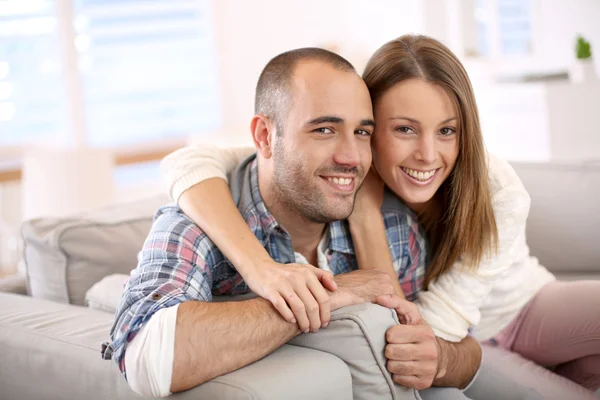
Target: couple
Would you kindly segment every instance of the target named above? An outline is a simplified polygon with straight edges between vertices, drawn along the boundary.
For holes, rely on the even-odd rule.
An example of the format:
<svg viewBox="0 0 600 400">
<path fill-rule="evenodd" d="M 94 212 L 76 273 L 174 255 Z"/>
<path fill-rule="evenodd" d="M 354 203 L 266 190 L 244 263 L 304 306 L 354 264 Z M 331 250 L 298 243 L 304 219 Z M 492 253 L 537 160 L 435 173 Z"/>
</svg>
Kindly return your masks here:
<svg viewBox="0 0 600 400">
<path fill-rule="evenodd" d="M 361 79 L 345 59 L 321 49 L 300 49 L 277 56 L 265 67 L 258 82 L 251 130 L 257 152 L 239 164 L 252 150 L 182 149 L 164 161 L 172 192 L 182 208 L 167 206 L 160 210 L 121 300 L 112 333 L 114 356 L 132 388 L 159 396 L 189 388 L 258 360 L 301 332 L 315 331 L 328 325 L 330 311 L 351 304 L 371 301 L 397 310 L 403 324 L 390 328 L 387 335 L 388 368 L 397 384 L 422 389 L 432 385 L 463 388 L 472 381 L 480 365 L 481 349 L 475 338 L 485 343 L 487 363 L 499 347 L 521 354 L 502 361 L 509 366 L 503 372 L 535 390 L 543 397 L 593 398 L 589 390 L 600 385 L 600 319 L 598 307 L 599 282 L 559 283 L 528 254 L 524 232 L 530 199 L 509 164 L 485 154 L 474 98 L 467 75 L 457 58 L 439 42 L 422 36 L 405 36 L 385 44 L 371 58 Z M 237 303 L 211 303 L 212 294 L 240 294 L 251 290 L 262 297 Z M 224 340 L 221 333 L 233 325 L 255 334 L 242 340 Z M 228 187 L 223 178 L 235 168 Z M 553 373 L 537 364 L 555 368 Z"/>
</svg>

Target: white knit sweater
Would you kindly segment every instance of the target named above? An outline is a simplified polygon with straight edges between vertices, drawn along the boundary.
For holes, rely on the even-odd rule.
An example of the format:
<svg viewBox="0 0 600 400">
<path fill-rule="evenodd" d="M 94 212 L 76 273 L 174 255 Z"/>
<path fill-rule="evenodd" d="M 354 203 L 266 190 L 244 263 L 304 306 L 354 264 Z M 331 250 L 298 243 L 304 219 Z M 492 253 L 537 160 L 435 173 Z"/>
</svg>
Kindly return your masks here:
<svg viewBox="0 0 600 400">
<path fill-rule="evenodd" d="M 420 293 L 417 303 L 424 319 L 433 329 L 437 336 L 450 341 L 459 341 L 467 335 L 470 327 L 476 339 L 485 340 L 496 335 L 514 319 L 522 308 L 545 284 L 554 280 L 554 276 L 538 263 L 537 259 L 529 255 L 529 249 L 526 243 L 525 228 L 530 205 L 530 198 L 518 176 L 509 163 L 489 154 L 489 176 L 495 216 L 499 233 L 499 250 L 475 270 L 469 270 L 459 262 L 448 272 L 430 284 L 428 290 Z M 167 156 L 161 164 L 161 171 L 171 197 L 176 201 L 184 191 L 197 183 L 210 178 L 218 177 L 226 180 L 228 174 L 245 158 L 253 152 L 254 148 L 217 148 L 206 145 L 197 145 L 181 149 Z"/>
</svg>

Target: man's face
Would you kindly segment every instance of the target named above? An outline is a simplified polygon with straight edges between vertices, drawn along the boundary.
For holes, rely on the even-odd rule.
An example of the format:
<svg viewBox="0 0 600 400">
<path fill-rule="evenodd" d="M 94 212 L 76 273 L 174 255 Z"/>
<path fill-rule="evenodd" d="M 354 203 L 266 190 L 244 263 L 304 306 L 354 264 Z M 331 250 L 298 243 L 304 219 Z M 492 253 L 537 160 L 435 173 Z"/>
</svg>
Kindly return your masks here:
<svg viewBox="0 0 600 400">
<path fill-rule="evenodd" d="M 321 62 L 311 61 L 299 64 L 296 68 L 292 82 L 291 101 L 280 127 L 282 131 L 274 138 L 273 165 L 273 186 L 277 200 L 286 208 L 313 222 L 324 223 L 346 218 L 352 213 L 355 196 L 371 163 L 371 153 L 370 140 L 374 127 L 371 101 L 367 87 L 357 74 L 338 70 Z"/>
</svg>

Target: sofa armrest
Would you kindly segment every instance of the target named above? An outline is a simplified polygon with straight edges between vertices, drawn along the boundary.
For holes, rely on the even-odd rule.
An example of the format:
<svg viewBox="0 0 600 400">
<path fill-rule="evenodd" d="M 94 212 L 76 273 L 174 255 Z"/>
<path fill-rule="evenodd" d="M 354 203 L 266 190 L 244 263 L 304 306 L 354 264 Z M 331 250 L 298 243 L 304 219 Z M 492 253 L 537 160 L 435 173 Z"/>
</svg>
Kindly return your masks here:
<svg viewBox="0 0 600 400">
<path fill-rule="evenodd" d="M 314 333 L 301 334 L 289 343 L 298 346 L 305 347 L 333 354 L 343 360 L 349 368 L 352 377 L 353 393 L 353 398 L 357 400 L 366 399 L 391 399 L 396 400 L 413 399 L 421 399 L 416 391 L 393 383 L 391 375 L 386 368 L 386 359 L 384 355 L 387 329 L 399 323 L 396 312 L 378 305 L 366 303 L 343 308 L 333 312 L 329 326 Z"/>
<path fill-rule="evenodd" d="M 0 292 L 10 293 L 17 294 L 26 295 L 27 293 L 26 282 L 26 278 L 21 275 L 13 275 L 15 276 L 10 276 L 0 279 Z"/>
<path fill-rule="evenodd" d="M 262 359 L 245 367 L 214 379 L 189 391 L 177 395 L 186 394 L 185 399 L 243 400 L 315 399 L 330 400 L 353 400 L 352 381 L 348 368 L 344 362 L 337 357 L 320 351 L 288 345 L 284 346 Z"/>
</svg>

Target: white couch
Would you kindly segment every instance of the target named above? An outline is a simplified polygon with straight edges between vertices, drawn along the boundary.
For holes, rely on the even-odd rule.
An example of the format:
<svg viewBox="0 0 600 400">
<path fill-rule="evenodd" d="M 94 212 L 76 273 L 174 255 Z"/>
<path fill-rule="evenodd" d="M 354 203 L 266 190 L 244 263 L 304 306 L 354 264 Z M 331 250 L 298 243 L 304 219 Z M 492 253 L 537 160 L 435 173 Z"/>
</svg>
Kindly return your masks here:
<svg viewBox="0 0 600 400">
<path fill-rule="evenodd" d="M 137 265 L 136 256 L 150 227 L 153 212 L 168 199 L 160 196 L 132 204 L 125 204 L 66 219 L 44 219 L 29 221 L 23 225 L 27 266 L 27 295 L 0 293 L 0 352 L 4 355 L 0 370 L 0 399 L 78 399 L 82 398 L 139 399 L 130 390 L 113 362 L 100 359 L 100 343 L 108 339 L 113 313 L 87 307 L 86 294 L 93 285 L 111 274 L 126 274 Z M 352 399 L 417 399 L 419 394 L 393 384 L 386 370 L 383 352 L 385 329 L 398 322 L 394 314 L 378 306 L 361 305 L 338 311 L 329 327 L 316 334 L 302 335 L 263 360 L 173 397 L 184 399 Z M 532 204 L 527 232 L 532 254 L 562 279 L 600 279 L 600 246 L 595 245 L 600 232 L 600 166 L 513 163 L 532 197 Z M 18 291 L 13 280 L 11 286 L 13 293 Z"/>
</svg>

